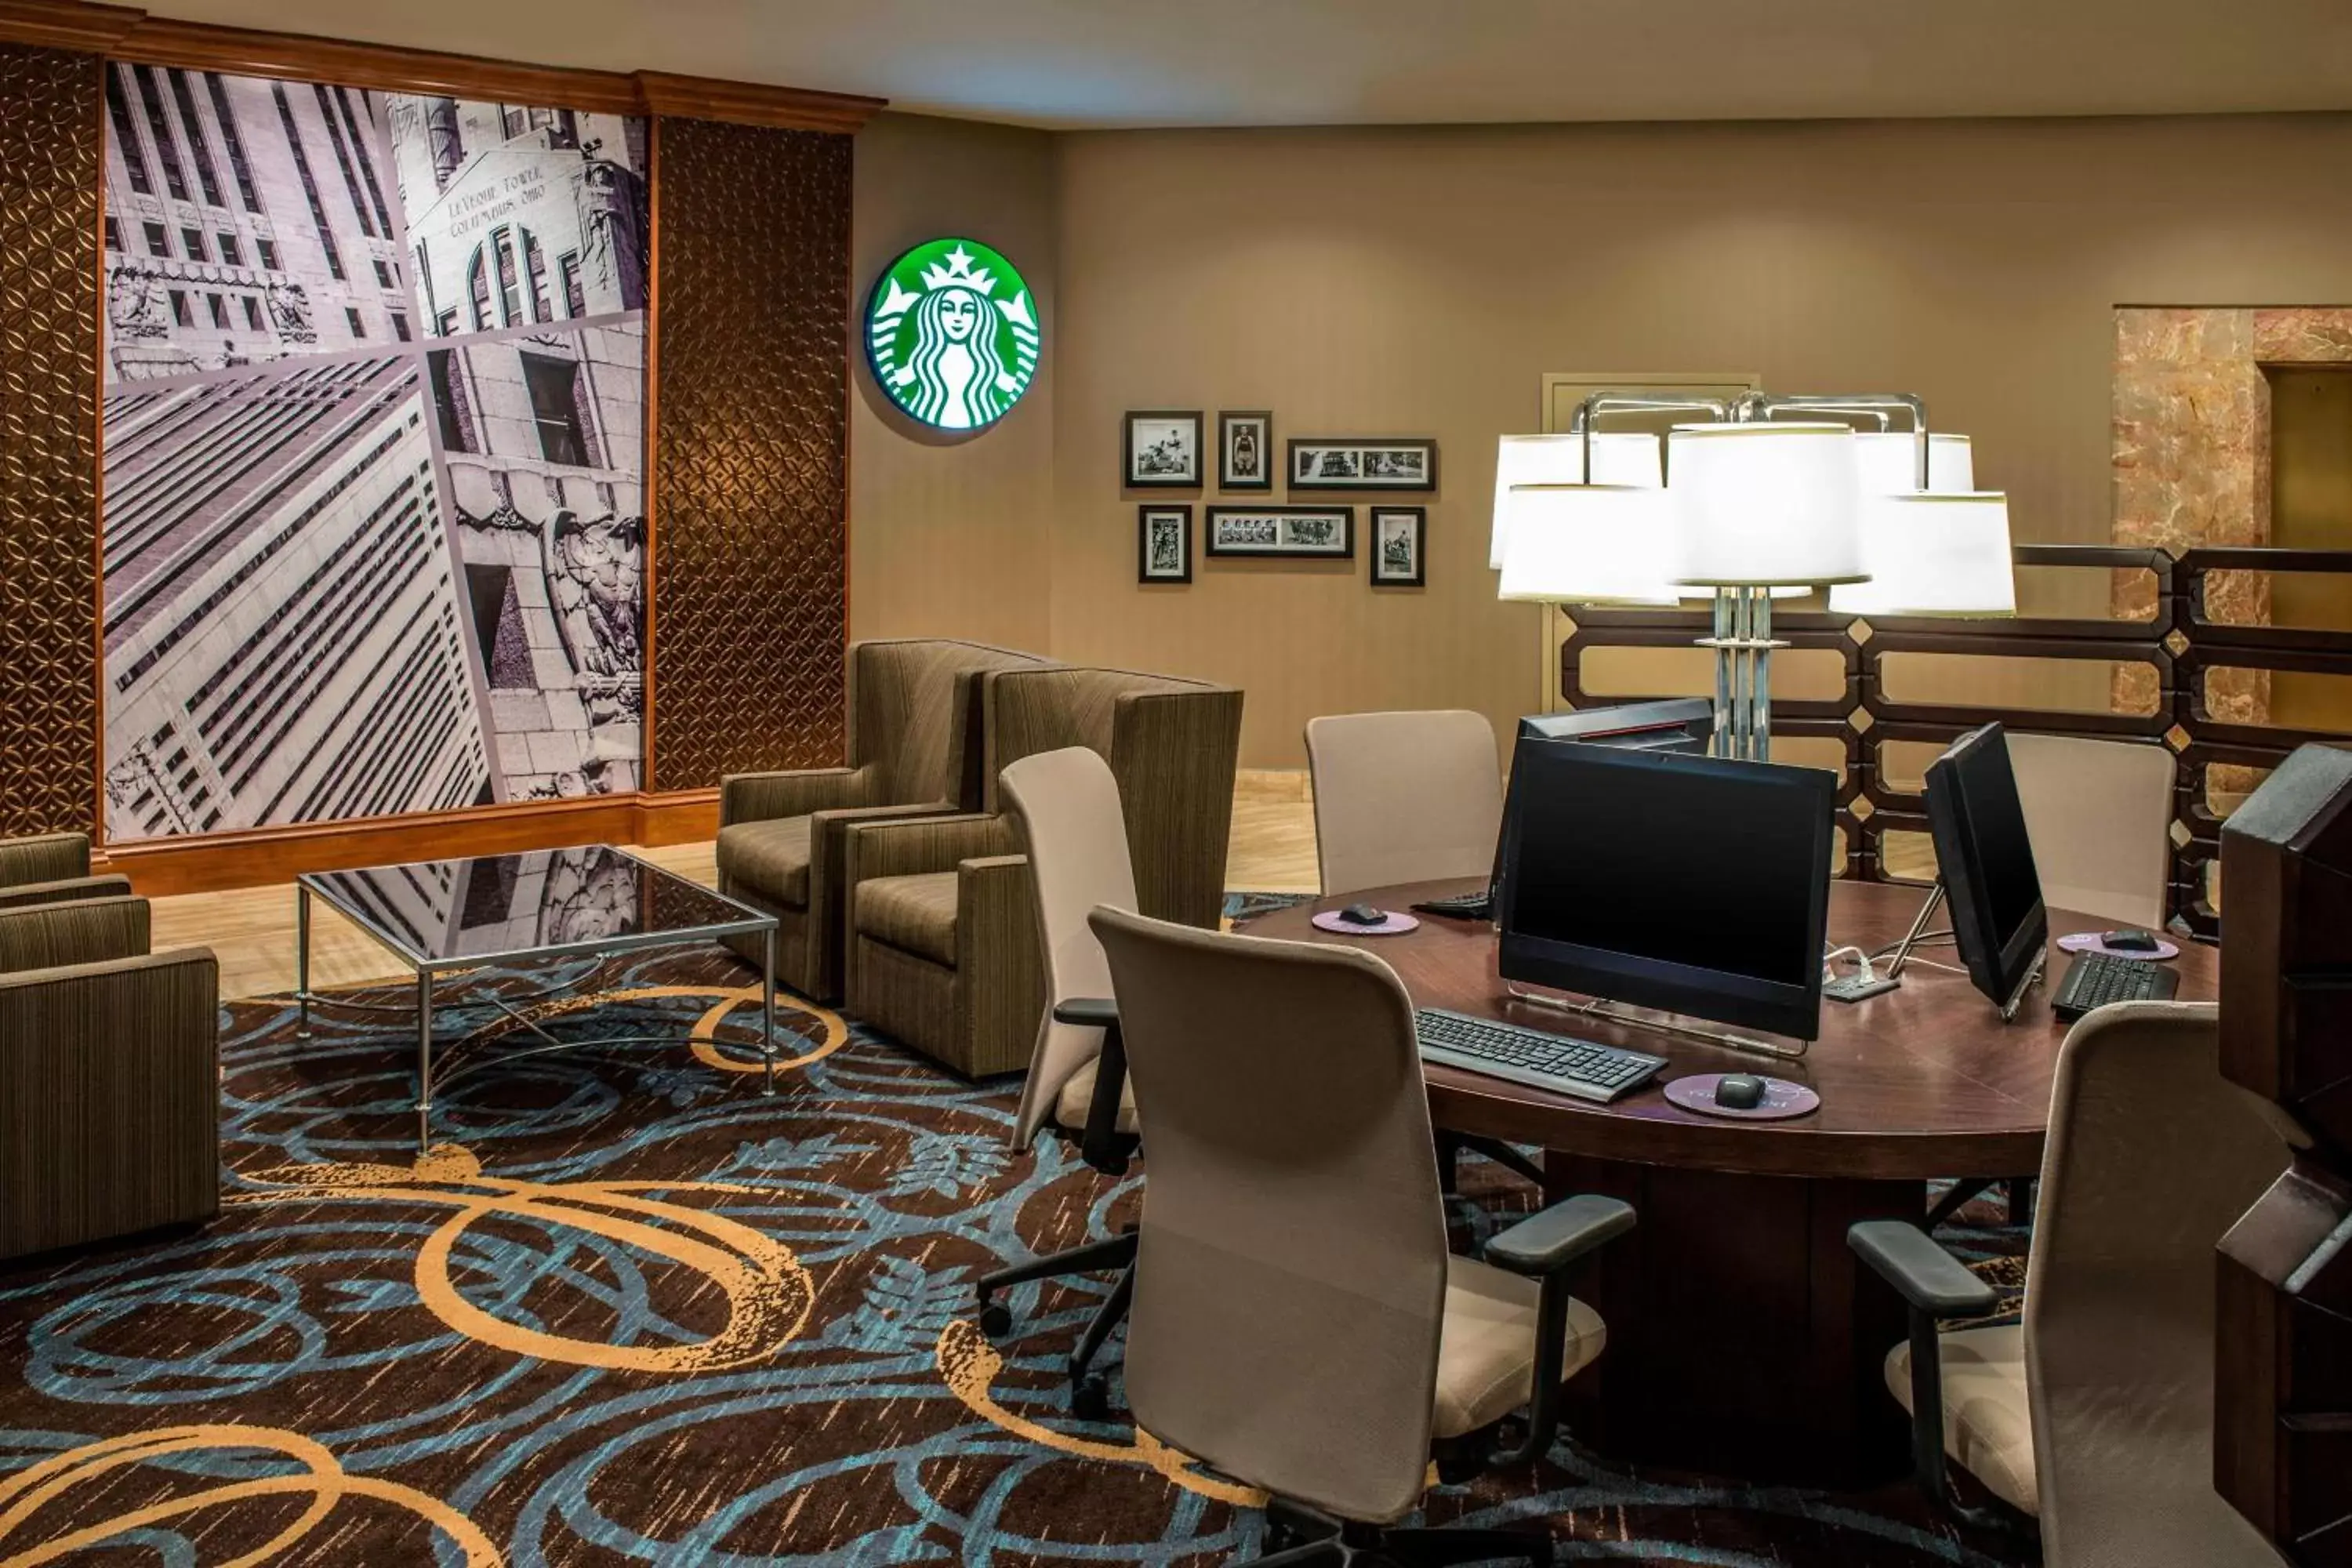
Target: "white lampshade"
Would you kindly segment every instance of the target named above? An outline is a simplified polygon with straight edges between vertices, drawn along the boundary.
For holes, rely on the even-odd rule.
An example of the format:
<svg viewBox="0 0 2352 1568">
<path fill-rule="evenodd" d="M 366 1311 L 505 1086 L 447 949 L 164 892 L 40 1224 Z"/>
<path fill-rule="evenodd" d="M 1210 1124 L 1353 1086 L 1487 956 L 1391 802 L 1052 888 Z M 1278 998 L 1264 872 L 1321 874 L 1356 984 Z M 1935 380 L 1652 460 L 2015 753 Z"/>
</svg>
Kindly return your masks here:
<svg viewBox="0 0 2352 1568">
<path fill-rule="evenodd" d="M 1911 432 L 1861 432 L 1855 436 L 1856 457 L 1863 490 L 1866 495 L 1918 491 L 1918 436 Z M 1945 493 L 1974 491 L 1971 440 L 1965 435 L 1933 432 L 1929 436 L 1929 490 Z"/>
<path fill-rule="evenodd" d="M 1833 587 L 1828 602 L 1832 612 L 1886 616 L 2006 616 L 2017 613 L 2006 495 L 1997 492 L 1919 492 L 1864 496 L 1861 505 L 1861 537 L 1864 566 L 1871 574 L 1869 582 Z"/>
<path fill-rule="evenodd" d="M 1513 514 L 1497 597 L 1559 604 L 1675 605 L 1677 595 L 1673 580 L 1675 509 L 1669 494 L 1663 489 L 1606 484 L 1539 484 L 1515 486 Z"/>
<path fill-rule="evenodd" d="M 1851 583 L 1864 577 L 1856 515 L 1861 497 L 1853 429 L 1843 425 L 1758 422 L 1676 426 L 1668 437 L 1670 494 L 1676 498 L 1679 553 L 1674 577 L 1685 584 L 1766 586 Z"/>
<path fill-rule="evenodd" d="M 1584 473 L 1585 437 L 1582 434 L 1509 435 L 1500 437 L 1490 547 L 1489 569 L 1501 570 L 1505 563 L 1514 488 L 1526 485 L 1589 482 L 1658 489 L 1663 483 L 1659 437 L 1653 434 L 1635 432 L 1595 432 L 1591 438 L 1593 474 Z"/>
</svg>

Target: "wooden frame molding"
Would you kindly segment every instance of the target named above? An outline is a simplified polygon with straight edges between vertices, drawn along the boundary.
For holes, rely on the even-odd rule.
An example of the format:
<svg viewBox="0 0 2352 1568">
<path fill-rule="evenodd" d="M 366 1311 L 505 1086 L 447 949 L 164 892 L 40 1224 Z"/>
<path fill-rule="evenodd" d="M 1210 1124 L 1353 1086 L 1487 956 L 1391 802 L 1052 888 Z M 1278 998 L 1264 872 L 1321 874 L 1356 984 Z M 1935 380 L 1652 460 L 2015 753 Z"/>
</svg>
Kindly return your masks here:
<svg viewBox="0 0 2352 1568">
<path fill-rule="evenodd" d="M 716 837 L 719 791 L 713 789 L 662 794 L 622 794 L 516 803 L 381 818 L 304 824 L 108 845 L 93 854 L 93 869 L 127 875 L 140 895 L 151 897 L 286 883 L 302 872 L 600 843 L 647 846 L 691 842 Z"/>
<path fill-rule="evenodd" d="M 453 53 L 340 40 L 297 33 L 229 27 L 153 16 L 140 8 L 68 0 L 0 0 L 0 41 L 91 53 L 194 69 L 335 83 L 373 89 L 548 104 L 623 114 L 667 115 L 765 127 L 851 133 L 886 105 L 883 99 L 650 71 L 627 73 L 545 66 Z"/>
</svg>

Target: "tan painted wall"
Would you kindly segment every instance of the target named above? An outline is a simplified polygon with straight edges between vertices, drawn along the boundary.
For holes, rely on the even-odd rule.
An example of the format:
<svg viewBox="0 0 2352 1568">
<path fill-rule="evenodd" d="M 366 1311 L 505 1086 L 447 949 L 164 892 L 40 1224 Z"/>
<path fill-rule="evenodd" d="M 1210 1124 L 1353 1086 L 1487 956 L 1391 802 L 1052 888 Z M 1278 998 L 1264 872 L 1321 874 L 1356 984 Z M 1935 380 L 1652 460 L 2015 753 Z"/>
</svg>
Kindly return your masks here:
<svg viewBox="0 0 2352 1568">
<path fill-rule="evenodd" d="M 2352 117 L 2262 120 L 1081 134 L 1062 139 L 1055 641 L 1060 657 L 1147 664 L 1246 686 L 1245 765 L 1295 765 L 1301 725 L 1313 713 L 1380 706 L 1470 704 L 1503 720 L 1537 703 L 1536 611 L 1496 603 L 1484 561 L 1495 435 L 1534 426 L 1544 371 L 1757 370 L 1772 389 L 1916 389 L 1939 424 L 1975 435 L 1980 480 L 2011 490 L 2021 540 L 2102 540 L 2109 519 L 2111 306 L 2123 301 L 2335 302 L 2352 297 Z M 1278 438 L 1302 435 L 1435 435 L 1444 488 L 1432 503 L 1427 590 L 1371 593 L 1360 560 L 1350 569 L 1200 563 L 1191 589 L 1139 591 L 1134 580 L 1133 504 L 1116 486 L 1121 409 L 1272 407 Z"/>
<path fill-rule="evenodd" d="M 1940 425 L 1975 435 L 1980 481 L 2010 490 L 2021 541 L 2103 540 L 2110 513 L 2110 376 L 2116 303 L 2352 302 L 2352 116 L 2220 120 L 1082 133 L 1058 136 L 887 116 L 860 137 L 857 262 L 860 285 L 901 245 L 961 223 L 1022 258 L 1047 308 L 1049 371 L 999 430 L 960 448 L 920 447 L 883 428 L 862 374 L 853 427 L 853 616 L 857 633 L 950 631 L 1047 647 L 1058 657 L 1214 677 L 1247 689 L 1244 765 L 1298 766 L 1301 726 L 1315 713 L 1381 707 L 1473 705 L 1501 722 L 1538 704 L 1537 612 L 1496 603 L 1485 557 L 1495 436 L 1536 426 L 1544 372 L 1752 369 L 1773 389 L 1917 390 Z M 1190 588 L 1136 584 L 1135 494 L 1118 489 L 1119 414 L 1130 407 L 1273 408 L 1277 442 L 1297 435 L 1435 435 L 1444 489 L 1430 501 L 1428 588 L 1372 593 L 1364 566 L 1198 561 Z M 2029 579 L 2029 608 L 2059 590 Z"/>
<path fill-rule="evenodd" d="M 1055 375 L 1050 351 L 1021 402 L 988 432 L 954 443 L 919 434 L 873 385 L 861 342 L 853 345 L 850 437 L 850 603 L 852 637 L 953 636 L 1044 652 L 1050 640 L 1049 558 Z M 1039 132 L 923 117 L 883 114 L 869 123 L 856 140 L 853 244 L 853 320 L 861 331 L 866 290 L 878 272 L 907 247 L 944 235 L 961 234 L 988 242 L 1015 262 L 1036 295 L 1048 351 L 1057 340 L 1053 259 L 1057 243 L 1054 138 Z"/>
</svg>

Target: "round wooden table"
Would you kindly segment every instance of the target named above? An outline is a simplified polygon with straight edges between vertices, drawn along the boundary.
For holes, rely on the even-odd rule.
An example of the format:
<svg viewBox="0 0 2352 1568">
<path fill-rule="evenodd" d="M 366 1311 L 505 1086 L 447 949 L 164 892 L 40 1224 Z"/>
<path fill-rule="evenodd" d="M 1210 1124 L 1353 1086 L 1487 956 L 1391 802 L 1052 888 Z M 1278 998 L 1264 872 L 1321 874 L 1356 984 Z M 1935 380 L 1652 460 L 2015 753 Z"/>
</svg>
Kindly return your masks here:
<svg viewBox="0 0 2352 1568">
<path fill-rule="evenodd" d="M 1425 1069 L 1435 1125 L 1543 1147 L 1547 1202 L 1590 1191 L 1622 1197 L 1639 1211 L 1636 1230 L 1594 1255 L 1576 1289 L 1608 1322 L 1608 1351 L 1571 1389 L 1570 1430 L 1615 1458 L 1769 1481 L 1853 1487 L 1901 1474 L 1908 1460 L 1902 1415 L 1884 1385 L 1882 1360 L 1906 1332 L 1900 1300 L 1856 1262 L 1843 1238 L 1858 1220 L 1923 1217 L 1931 1177 L 2030 1177 L 2038 1173 L 2062 1024 L 2048 1000 L 2072 957 L 2054 950 L 2055 936 L 2116 923 L 2053 910 L 2049 973 L 2008 1026 L 1962 974 L 1911 964 L 1898 990 L 1853 1005 L 1822 1001 L 1820 1036 L 1801 1060 L 1774 1060 L 1594 1017 L 1570 1016 L 1510 998 L 1497 973 L 1492 926 L 1423 915 L 1419 930 L 1395 937 L 1339 936 L 1312 927 L 1311 914 L 1360 901 L 1392 910 L 1475 887 L 1460 880 L 1379 889 L 1297 906 L 1247 921 L 1250 935 L 1360 946 L 1391 963 L 1418 1006 L 1450 1009 L 1666 1056 L 1671 1065 L 1645 1087 L 1607 1107 L 1440 1065 Z M 1685 1073 L 1760 1072 L 1809 1084 L 1822 1097 L 1819 1111 L 1794 1121 L 1758 1122 L 1707 1117 L 1672 1106 L 1659 1086 Z M 1925 894 L 1918 887 L 1833 881 L 1829 908 L 1829 941 L 1874 951 L 1901 940 Z M 2211 1000 L 2218 988 L 2218 952 L 2187 942 L 2178 961 L 2180 1000 Z M 1958 964 L 1948 942 L 1919 952 L 1937 963 Z"/>
</svg>

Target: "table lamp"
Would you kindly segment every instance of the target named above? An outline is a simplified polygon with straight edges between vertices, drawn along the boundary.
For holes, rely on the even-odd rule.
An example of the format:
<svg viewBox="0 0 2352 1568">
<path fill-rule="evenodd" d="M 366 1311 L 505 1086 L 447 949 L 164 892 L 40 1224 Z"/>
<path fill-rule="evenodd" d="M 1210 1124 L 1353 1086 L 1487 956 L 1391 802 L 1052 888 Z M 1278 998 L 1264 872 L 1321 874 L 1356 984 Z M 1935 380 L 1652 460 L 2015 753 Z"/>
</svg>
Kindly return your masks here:
<svg viewBox="0 0 2352 1568">
<path fill-rule="evenodd" d="M 1764 762 L 1769 755 L 1769 685 L 1770 610 L 1773 589 L 1853 584 L 1865 580 L 1858 521 L 1863 491 L 1853 431 L 1850 425 L 1760 421 L 1679 426 L 1668 435 L 1667 460 L 1676 508 L 1675 581 L 1716 591 L 1714 636 L 1700 642 L 1717 652 L 1717 755 Z"/>
<path fill-rule="evenodd" d="M 1605 432 L 1590 437 L 1591 473 L 1586 473 L 1587 437 L 1583 434 L 1510 435 L 1500 437 L 1490 539 L 1489 569 L 1503 570 L 1512 518 L 1513 490 L 1521 485 L 1591 483 L 1658 489 L 1663 483 L 1660 441 L 1655 435 L 1639 432 Z"/>
<path fill-rule="evenodd" d="M 1630 485 L 1536 483 L 1511 487 L 1512 516 L 1497 595 L 1503 600 L 1561 604 L 1674 606 L 1679 595 L 1672 574 L 1675 559 L 1674 501 L 1667 489 Z"/>
<path fill-rule="evenodd" d="M 1895 493 L 1919 490 L 1918 447 L 1924 433 L 1871 431 L 1855 434 L 1855 457 L 1862 487 L 1865 493 Z M 1925 434 L 1929 454 L 1927 490 L 1941 492 L 1973 491 L 1972 444 L 1967 436 L 1947 433 Z"/>
<path fill-rule="evenodd" d="M 2006 495 L 1997 492 L 1938 491 L 1863 496 L 1859 512 L 1862 562 L 1871 580 L 1832 587 L 1828 606 L 1834 614 L 2005 617 L 2017 612 Z"/>
</svg>

